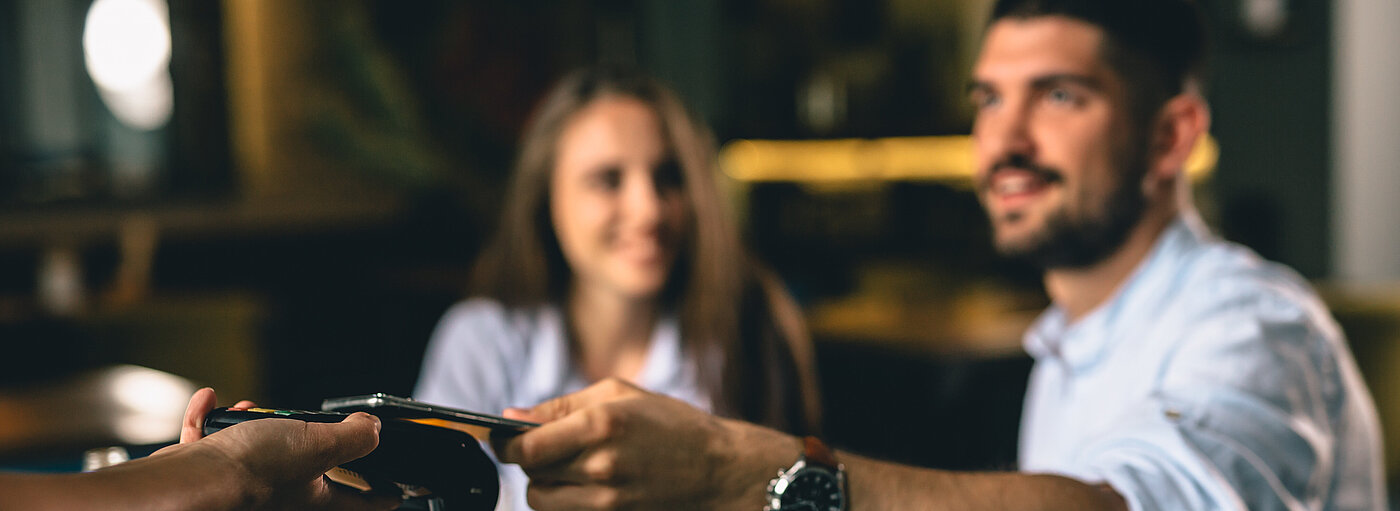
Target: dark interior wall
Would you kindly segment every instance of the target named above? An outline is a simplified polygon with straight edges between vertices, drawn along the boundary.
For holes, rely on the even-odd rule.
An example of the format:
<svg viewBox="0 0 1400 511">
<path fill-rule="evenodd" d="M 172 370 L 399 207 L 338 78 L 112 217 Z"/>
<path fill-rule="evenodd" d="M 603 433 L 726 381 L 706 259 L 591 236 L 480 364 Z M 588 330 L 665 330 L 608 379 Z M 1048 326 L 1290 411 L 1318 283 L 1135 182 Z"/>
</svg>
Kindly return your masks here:
<svg viewBox="0 0 1400 511">
<path fill-rule="evenodd" d="M 667 0 L 644 0 L 639 4 L 640 16 L 643 26 L 640 32 L 639 57 L 651 72 L 674 87 L 679 95 L 701 116 L 711 123 L 723 122 L 728 109 L 721 92 L 724 87 L 724 57 L 731 49 L 728 38 L 723 37 L 724 29 L 721 8 L 718 1 L 712 0 L 678 2 Z"/>
<path fill-rule="evenodd" d="M 1279 34 L 1269 37 L 1256 36 L 1244 27 L 1242 9 L 1247 0 L 1204 2 L 1212 27 L 1212 74 L 1208 80 L 1208 94 L 1213 110 L 1213 133 L 1221 145 L 1221 155 L 1214 184 L 1224 236 L 1249 245 L 1265 257 L 1285 263 L 1310 278 L 1326 277 L 1330 267 L 1330 132 L 1331 4 L 1325 0 L 1296 0 L 1282 2 L 1289 10 L 1289 22 Z"/>
</svg>

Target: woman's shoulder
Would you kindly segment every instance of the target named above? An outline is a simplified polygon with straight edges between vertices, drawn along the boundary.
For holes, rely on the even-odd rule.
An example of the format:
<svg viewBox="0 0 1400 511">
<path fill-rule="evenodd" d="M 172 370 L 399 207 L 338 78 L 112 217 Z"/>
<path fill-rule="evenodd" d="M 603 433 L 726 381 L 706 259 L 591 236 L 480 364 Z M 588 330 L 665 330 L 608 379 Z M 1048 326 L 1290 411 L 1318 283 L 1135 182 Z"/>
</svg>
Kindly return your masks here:
<svg viewBox="0 0 1400 511">
<path fill-rule="evenodd" d="M 496 299 L 481 297 L 474 297 L 457 302 L 450 307 L 444 315 L 444 320 L 449 320 L 467 322 L 484 322 L 501 321 L 510 313 L 510 309 Z"/>
</svg>

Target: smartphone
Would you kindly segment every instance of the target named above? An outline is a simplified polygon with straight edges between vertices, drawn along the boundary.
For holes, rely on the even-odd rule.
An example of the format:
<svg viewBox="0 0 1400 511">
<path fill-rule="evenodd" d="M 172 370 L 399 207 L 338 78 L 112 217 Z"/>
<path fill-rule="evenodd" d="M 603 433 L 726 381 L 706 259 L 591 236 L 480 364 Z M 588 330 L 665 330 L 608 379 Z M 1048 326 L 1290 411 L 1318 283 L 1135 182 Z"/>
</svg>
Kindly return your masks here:
<svg viewBox="0 0 1400 511">
<path fill-rule="evenodd" d="M 340 412 L 366 411 L 382 418 L 401 419 L 417 423 L 449 428 L 465 432 L 482 441 L 489 441 L 492 435 L 511 436 L 519 434 L 539 426 L 541 424 L 452 408 L 381 393 L 326 399 L 321 405 L 322 410 Z"/>
</svg>

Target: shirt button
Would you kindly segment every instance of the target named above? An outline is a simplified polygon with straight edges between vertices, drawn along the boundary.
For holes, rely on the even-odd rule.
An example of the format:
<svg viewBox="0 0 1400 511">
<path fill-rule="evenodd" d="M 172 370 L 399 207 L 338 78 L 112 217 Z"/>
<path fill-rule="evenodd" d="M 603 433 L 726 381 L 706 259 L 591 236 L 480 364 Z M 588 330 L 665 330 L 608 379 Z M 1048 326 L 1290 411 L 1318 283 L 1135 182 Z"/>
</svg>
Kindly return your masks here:
<svg viewBox="0 0 1400 511">
<path fill-rule="evenodd" d="M 1164 415 L 1170 420 L 1175 421 L 1180 420 L 1182 414 L 1179 410 L 1170 408 L 1164 411 Z"/>
</svg>

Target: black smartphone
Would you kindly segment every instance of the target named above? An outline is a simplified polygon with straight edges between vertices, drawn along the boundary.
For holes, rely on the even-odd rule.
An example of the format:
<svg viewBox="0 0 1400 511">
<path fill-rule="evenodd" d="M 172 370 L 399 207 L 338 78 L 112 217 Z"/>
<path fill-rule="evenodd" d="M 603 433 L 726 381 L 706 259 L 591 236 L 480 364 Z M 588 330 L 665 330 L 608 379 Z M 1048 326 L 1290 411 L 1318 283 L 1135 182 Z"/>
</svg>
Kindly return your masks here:
<svg viewBox="0 0 1400 511">
<path fill-rule="evenodd" d="M 362 491 L 396 495 L 407 500 L 434 500 L 443 504 L 447 509 L 482 510 L 494 509 L 499 491 L 499 480 L 495 465 L 473 437 L 456 430 L 425 425 L 410 421 L 381 417 L 381 428 L 378 446 L 368 455 L 335 468 L 325 475 L 332 481 Z M 247 421 L 266 419 L 290 419 L 311 422 L 333 423 L 343 421 L 349 412 L 288 410 L 261 408 L 218 408 L 207 414 L 202 428 L 207 435 Z"/>
<path fill-rule="evenodd" d="M 379 393 L 374 394 L 327 399 L 322 402 L 322 409 L 326 411 L 346 412 L 363 411 L 385 418 L 403 419 L 417 423 L 449 428 L 465 432 L 482 441 L 488 441 L 491 435 L 515 435 L 536 427 L 540 424 L 421 402 L 411 399 Z"/>
</svg>

